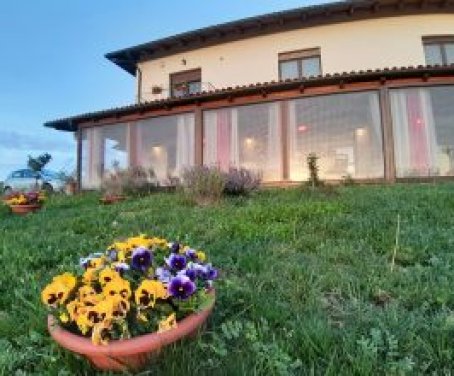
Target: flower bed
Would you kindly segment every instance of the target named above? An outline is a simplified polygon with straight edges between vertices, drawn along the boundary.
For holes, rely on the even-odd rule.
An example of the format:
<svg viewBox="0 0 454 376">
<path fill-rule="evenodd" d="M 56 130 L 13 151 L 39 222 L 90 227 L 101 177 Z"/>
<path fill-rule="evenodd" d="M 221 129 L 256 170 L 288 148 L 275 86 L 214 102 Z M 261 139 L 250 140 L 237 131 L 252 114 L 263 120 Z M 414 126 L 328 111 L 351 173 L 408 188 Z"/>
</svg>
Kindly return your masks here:
<svg viewBox="0 0 454 376">
<path fill-rule="evenodd" d="M 205 253 L 175 242 L 171 243 L 164 239 L 142 235 L 113 243 L 105 252 L 94 254 L 82 259 L 78 271 L 74 273 L 68 272 L 55 276 L 50 284 L 46 286 L 42 292 L 42 300 L 60 326 L 68 331 L 91 339 L 94 345 L 108 345 L 109 341 L 124 340 L 155 332 L 162 333 L 178 327 L 178 323 L 183 319 L 212 305 L 214 297 L 210 292 L 219 272 L 207 262 Z"/>
</svg>

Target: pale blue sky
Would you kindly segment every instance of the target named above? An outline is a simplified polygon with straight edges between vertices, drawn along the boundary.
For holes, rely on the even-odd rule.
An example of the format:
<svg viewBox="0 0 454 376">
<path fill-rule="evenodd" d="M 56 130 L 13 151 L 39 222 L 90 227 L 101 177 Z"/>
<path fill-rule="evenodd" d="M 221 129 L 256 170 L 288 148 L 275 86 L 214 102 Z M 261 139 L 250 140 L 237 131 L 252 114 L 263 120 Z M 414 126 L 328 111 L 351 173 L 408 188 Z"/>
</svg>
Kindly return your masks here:
<svg viewBox="0 0 454 376">
<path fill-rule="evenodd" d="M 27 154 L 51 153 L 55 158 L 50 167 L 56 170 L 65 169 L 69 172 L 75 168 L 76 153 L 72 134 L 45 129 L 42 124 L 46 121 L 81 113 L 134 103 L 134 78 L 104 58 L 105 53 L 189 30 L 250 16 L 323 2 L 319 0 L 231 0 L 227 1 L 215 0 L 168 0 L 164 2 L 152 0 L 84 0 L 71 1 L 51 0 L 2 0 L 0 18 L 0 181 L 12 169 L 25 167 Z"/>
</svg>

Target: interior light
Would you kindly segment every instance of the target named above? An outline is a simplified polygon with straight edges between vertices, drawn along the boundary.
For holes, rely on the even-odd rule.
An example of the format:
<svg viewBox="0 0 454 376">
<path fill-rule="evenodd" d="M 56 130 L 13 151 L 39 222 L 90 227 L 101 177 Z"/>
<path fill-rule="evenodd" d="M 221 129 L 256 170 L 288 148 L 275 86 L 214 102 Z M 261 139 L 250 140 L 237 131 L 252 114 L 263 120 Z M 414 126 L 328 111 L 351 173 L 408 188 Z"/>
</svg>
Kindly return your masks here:
<svg viewBox="0 0 454 376">
<path fill-rule="evenodd" d="M 297 129 L 299 133 L 300 132 L 306 132 L 308 129 L 309 128 L 305 125 L 299 125 Z"/>
<path fill-rule="evenodd" d="M 254 139 L 250 137 L 249 137 L 245 139 L 245 142 L 246 146 L 251 147 L 253 145 L 254 141 Z"/>
<path fill-rule="evenodd" d="M 357 136 L 360 137 L 366 135 L 367 130 L 364 128 L 357 128 L 356 131 L 355 130 Z"/>
</svg>

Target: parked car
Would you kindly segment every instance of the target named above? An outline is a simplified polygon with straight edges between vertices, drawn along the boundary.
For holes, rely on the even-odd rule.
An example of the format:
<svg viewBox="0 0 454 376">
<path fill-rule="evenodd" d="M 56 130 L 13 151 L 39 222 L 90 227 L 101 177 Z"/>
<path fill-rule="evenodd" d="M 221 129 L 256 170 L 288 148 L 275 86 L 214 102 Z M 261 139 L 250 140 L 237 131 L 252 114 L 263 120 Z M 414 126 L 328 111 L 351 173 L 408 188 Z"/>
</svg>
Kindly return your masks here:
<svg viewBox="0 0 454 376">
<path fill-rule="evenodd" d="M 37 173 L 29 169 L 22 169 L 11 172 L 4 182 L 3 192 L 8 193 L 14 191 L 18 191 L 35 189 L 37 183 L 39 188 L 48 192 L 61 191 L 65 188 L 65 179 L 59 174 L 48 170 L 44 170 L 40 173 Z"/>
</svg>

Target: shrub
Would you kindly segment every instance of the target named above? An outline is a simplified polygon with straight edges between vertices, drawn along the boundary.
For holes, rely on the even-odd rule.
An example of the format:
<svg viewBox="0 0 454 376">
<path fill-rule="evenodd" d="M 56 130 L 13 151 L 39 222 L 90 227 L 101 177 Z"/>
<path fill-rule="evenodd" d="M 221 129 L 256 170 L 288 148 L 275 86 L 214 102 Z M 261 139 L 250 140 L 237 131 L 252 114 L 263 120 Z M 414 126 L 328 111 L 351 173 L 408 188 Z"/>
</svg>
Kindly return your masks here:
<svg viewBox="0 0 454 376">
<path fill-rule="evenodd" d="M 224 193 L 228 195 L 233 195 L 237 196 L 242 195 L 247 195 L 253 191 L 258 189 L 261 182 L 261 178 L 260 175 L 249 170 L 244 168 L 230 168 L 229 172 L 224 174 L 225 182 Z"/>
<path fill-rule="evenodd" d="M 310 185 L 313 189 L 315 188 L 323 185 L 323 183 L 319 178 L 318 172 L 319 172 L 318 162 L 317 162 L 319 158 L 315 153 L 312 153 L 308 154 L 307 159 L 306 159 L 309 172 L 309 176 L 308 185 Z"/>
<path fill-rule="evenodd" d="M 183 173 L 182 180 L 183 178 L 183 191 L 188 198 L 195 203 L 205 205 L 219 202 L 223 194 L 225 186 L 225 175 L 216 167 L 196 166 L 186 169 Z"/>
<path fill-rule="evenodd" d="M 141 167 L 130 167 L 132 168 L 123 169 L 115 168 L 104 177 L 102 181 L 101 188 L 105 195 L 109 196 L 136 195 L 147 194 L 157 189 L 158 185 L 154 171 L 151 169 L 145 169 Z"/>
</svg>

